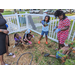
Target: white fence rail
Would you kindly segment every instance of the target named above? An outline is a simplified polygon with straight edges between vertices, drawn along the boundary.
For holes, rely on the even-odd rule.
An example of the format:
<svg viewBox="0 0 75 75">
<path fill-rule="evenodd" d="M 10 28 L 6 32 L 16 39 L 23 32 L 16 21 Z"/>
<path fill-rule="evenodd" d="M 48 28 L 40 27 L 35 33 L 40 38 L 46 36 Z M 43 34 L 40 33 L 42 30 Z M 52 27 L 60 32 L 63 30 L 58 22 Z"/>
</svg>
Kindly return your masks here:
<svg viewBox="0 0 75 75">
<path fill-rule="evenodd" d="M 39 34 L 41 34 L 42 28 L 42 24 L 40 22 L 43 18 L 44 20 L 44 18 L 46 14 L 29 14 L 27 13 L 23 14 L 19 14 L 15 13 L 17 14 L 8 15 L 4 15 L 4 17 L 7 21 L 8 26 L 9 25 L 8 29 L 10 33 L 17 32 L 19 32 L 25 30 L 29 28 L 33 31 Z M 54 41 L 58 42 L 57 37 L 57 35 L 54 31 L 53 33 L 53 28 L 57 25 L 59 24 L 59 19 L 55 19 L 54 15 L 49 15 L 50 17 L 50 22 L 49 33 L 48 38 Z M 73 40 L 73 39 L 75 36 L 75 17 L 71 16 L 68 16 L 69 20 L 70 18 L 71 23 L 70 30 L 69 34 L 68 39 Z M 33 27 L 30 22 L 28 16 L 30 15 L 33 21 L 36 28 L 36 29 L 37 30 L 33 29 Z"/>
</svg>

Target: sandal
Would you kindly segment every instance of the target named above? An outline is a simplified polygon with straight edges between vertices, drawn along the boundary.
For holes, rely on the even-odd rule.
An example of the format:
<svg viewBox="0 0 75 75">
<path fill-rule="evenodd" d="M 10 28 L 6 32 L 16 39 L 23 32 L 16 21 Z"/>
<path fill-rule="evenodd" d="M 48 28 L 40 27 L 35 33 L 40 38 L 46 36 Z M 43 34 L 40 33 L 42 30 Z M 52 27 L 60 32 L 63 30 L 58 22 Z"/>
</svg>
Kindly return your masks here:
<svg viewBox="0 0 75 75">
<path fill-rule="evenodd" d="M 43 56 L 46 57 L 47 57 L 51 54 L 47 53 Z"/>
<path fill-rule="evenodd" d="M 14 54 L 15 53 L 10 53 L 6 56 L 13 56 Z"/>
</svg>

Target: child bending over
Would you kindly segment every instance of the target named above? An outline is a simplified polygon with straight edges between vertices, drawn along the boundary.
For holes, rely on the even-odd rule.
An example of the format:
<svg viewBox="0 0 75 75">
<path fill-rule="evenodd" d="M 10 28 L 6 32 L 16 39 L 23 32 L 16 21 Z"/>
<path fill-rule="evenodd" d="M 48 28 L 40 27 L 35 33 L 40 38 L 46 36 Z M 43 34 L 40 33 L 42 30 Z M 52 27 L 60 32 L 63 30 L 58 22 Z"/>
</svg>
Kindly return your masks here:
<svg viewBox="0 0 75 75">
<path fill-rule="evenodd" d="M 19 35 L 20 34 L 15 33 L 14 35 L 15 45 L 16 46 L 20 44 L 23 44 L 24 47 L 24 42 L 23 41 Z"/>
<path fill-rule="evenodd" d="M 32 42 L 30 41 L 32 37 L 33 37 L 35 36 L 31 34 L 31 30 L 29 28 L 25 33 L 23 37 L 23 41 L 27 43 L 32 44 Z"/>
</svg>

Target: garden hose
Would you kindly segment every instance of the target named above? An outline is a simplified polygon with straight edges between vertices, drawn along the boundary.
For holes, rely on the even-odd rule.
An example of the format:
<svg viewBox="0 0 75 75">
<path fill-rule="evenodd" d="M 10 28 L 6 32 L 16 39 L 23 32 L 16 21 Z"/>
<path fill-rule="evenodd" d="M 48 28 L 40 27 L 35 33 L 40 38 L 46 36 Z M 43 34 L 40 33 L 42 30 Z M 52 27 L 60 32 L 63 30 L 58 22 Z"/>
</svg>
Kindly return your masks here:
<svg viewBox="0 0 75 75">
<path fill-rule="evenodd" d="M 31 54 L 32 57 L 29 65 L 31 65 L 33 58 L 33 54 L 29 52 L 25 52 L 27 53 L 23 53 L 22 55 L 21 54 L 17 61 L 16 65 L 18 65 L 19 59 L 20 61 L 21 56 L 25 55 L 26 54 Z"/>
</svg>

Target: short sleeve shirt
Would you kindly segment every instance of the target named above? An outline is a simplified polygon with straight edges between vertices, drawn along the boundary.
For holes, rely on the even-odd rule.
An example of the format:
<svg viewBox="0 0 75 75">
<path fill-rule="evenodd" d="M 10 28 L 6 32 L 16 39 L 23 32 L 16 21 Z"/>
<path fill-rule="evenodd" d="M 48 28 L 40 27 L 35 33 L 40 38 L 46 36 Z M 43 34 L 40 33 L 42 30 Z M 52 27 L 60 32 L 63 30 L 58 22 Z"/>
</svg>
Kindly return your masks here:
<svg viewBox="0 0 75 75">
<path fill-rule="evenodd" d="M 49 31 L 49 28 L 50 22 L 46 23 L 48 22 L 42 21 L 43 26 L 42 27 L 42 31 Z M 47 25 L 48 23 L 48 26 L 44 27 L 45 22 Z"/>
<path fill-rule="evenodd" d="M 21 37 L 19 35 L 19 38 L 15 38 L 14 37 L 15 41 L 20 41 Z"/>
</svg>

